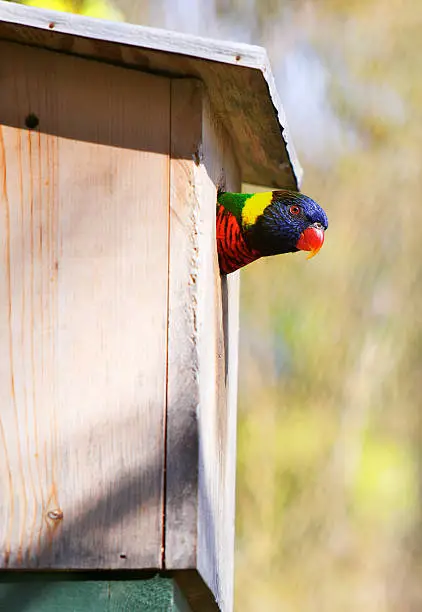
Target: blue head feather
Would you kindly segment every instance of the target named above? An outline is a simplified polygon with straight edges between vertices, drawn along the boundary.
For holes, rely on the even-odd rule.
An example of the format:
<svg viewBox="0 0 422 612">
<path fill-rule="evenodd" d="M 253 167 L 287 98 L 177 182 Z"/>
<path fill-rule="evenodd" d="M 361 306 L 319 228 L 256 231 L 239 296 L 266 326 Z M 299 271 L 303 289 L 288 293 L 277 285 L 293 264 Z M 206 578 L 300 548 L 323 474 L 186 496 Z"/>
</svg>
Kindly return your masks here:
<svg viewBox="0 0 422 612">
<path fill-rule="evenodd" d="M 264 256 L 297 251 L 296 245 L 302 232 L 310 226 L 320 227 L 325 230 L 329 227 L 326 212 L 313 200 L 304 194 L 283 190 L 273 191 L 273 197 L 271 202 L 257 219 L 254 225 L 249 229 L 247 238 L 250 246 L 258 251 Z M 291 214 L 292 206 L 295 212 L 299 209 L 298 214 Z"/>
</svg>

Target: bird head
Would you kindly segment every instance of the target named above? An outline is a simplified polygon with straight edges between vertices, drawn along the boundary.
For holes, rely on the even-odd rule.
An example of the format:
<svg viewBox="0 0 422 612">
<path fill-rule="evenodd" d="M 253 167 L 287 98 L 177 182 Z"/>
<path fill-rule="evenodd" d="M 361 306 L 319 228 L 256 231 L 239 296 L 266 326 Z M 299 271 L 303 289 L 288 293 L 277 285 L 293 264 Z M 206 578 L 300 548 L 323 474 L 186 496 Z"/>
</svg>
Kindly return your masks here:
<svg viewBox="0 0 422 612">
<path fill-rule="evenodd" d="M 244 209 L 242 219 L 249 245 L 263 256 L 273 255 L 301 250 L 310 252 L 309 258 L 317 254 L 323 245 L 325 232 L 328 226 L 328 220 L 325 212 L 315 201 L 303 194 L 285 190 L 273 191 L 271 201 L 257 214 L 256 202 L 253 210 L 248 211 L 247 205 Z"/>
</svg>

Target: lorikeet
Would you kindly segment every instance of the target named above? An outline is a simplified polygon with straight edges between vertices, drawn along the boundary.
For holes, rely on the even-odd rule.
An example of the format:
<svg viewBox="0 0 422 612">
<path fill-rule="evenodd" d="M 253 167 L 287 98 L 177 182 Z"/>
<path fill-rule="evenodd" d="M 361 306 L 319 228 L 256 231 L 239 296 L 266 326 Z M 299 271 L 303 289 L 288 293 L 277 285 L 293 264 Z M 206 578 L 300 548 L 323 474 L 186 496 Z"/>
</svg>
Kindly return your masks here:
<svg viewBox="0 0 422 612">
<path fill-rule="evenodd" d="M 228 193 L 219 193 L 217 204 L 217 246 L 221 273 L 228 274 L 263 256 L 273 255 L 301 250 L 310 251 L 309 258 L 317 254 L 324 242 L 324 233 L 328 226 L 328 220 L 325 212 L 316 202 L 303 194 L 285 190 L 252 194 Z"/>
</svg>

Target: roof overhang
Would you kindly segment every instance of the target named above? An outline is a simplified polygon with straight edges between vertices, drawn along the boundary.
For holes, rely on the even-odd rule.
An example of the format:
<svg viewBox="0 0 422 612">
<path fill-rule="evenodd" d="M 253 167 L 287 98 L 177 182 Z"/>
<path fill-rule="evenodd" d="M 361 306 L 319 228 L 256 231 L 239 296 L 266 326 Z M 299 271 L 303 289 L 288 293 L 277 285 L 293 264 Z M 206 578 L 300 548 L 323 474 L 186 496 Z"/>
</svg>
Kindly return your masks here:
<svg viewBox="0 0 422 612">
<path fill-rule="evenodd" d="M 231 135 L 241 169 L 242 181 L 267 187 L 297 189 L 300 184 L 302 172 L 289 136 L 286 118 L 280 102 L 266 51 L 263 47 L 202 38 L 165 30 L 89 18 L 77 15 L 28 7 L 0 0 L 0 39 L 93 59 L 126 67 L 173 77 L 197 77 L 205 83 L 215 112 Z"/>
</svg>

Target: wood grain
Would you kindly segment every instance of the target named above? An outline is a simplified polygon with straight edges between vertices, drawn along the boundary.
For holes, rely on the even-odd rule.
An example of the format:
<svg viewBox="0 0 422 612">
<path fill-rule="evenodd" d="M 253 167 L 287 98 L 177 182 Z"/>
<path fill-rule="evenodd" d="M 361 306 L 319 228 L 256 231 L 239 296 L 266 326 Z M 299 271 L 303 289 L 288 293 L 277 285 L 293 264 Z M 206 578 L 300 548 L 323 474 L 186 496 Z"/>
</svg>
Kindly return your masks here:
<svg viewBox="0 0 422 612">
<path fill-rule="evenodd" d="M 62 13 L 31 8 L 0 0 L 0 38 L 43 47 L 154 72 L 175 76 L 198 77 L 205 83 L 215 112 L 231 137 L 238 157 L 243 181 L 259 185 L 296 189 L 301 180 L 302 172 L 290 135 L 285 114 L 277 91 L 266 51 L 260 47 L 224 41 L 211 40 L 174 32 L 120 23 L 115 23 Z"/>
<path fill-rule="evenodd" d="M 199 434 L 197 413 L 200 400 L 199 381 L 199 367 L 197 339 L 198 329 L 198 289 L 197 282 L 201 267 L 198 240 L 200 210 L 202 206 L 209 207 L 210 203 L 201 199 L 196 178 L 196 171 L 202 145 L 202 110 L 203 86 L 199 81 L 184 79 L 172 81 L 171 94 L 171 133 L 169 296 L 168 372 L 166 468 L 166 505 L 165 562 L 168 569 L 196 567 L 196 558 L 198 495 L 198 438 Z"/>
<path fill-rule="evenodd" d="M 161 567 L 167 312 L 170 84 L 167 79 L 0 41 L 0 90 L 8 93 L 0 98 L 0 566 L 4 568 L 108 568 Z M 25 129 L 25 119 L 30 111 L 40 119 L 36 130 Z"/>
<path fill-rule="evenodd" d="M 215 242 L 215 217 L 217 184 L 225 185 L 227 189 L 239 190 L 240 176 L 229 135 L 224 131 L 211 108 L 203 87 L 196 80 L 177 80 L 172 83 L 170 239 L 169 335 L 167 431 L 166 568 L 171 569 L 197 567 L 203 579 L 214 594 L 221 610 L 232 611 L 234 527 L 234 489 L 235 481 L 237 344 L 238 276 L 222 280 L 219 273 Z"/>
<path fill-rule="evenodd" d="M 239 311 L 239 272 L 220 279 L 215 244 L 215 206 L 210 206 L 216 195 L 216 185 L 233 192 L 240 191 L 240 173 L 230 136 L 220 123 L 208 96 L 204 96 L 203 109 L 203 131 L 202 200 L 211 204 L 201 207 L 200 246 L 203 273 L 198 285 L 198 292 L 201 297 L 198 309 L 199 330 L 200 400 L 199 421 L 200 433 L 199 456 L 198 545 L 197 566 L 200 573 L 213 592 L 222 611 L 232 612 L 233 606 L 235 501 L 237 390 Z"/>
</svg>

